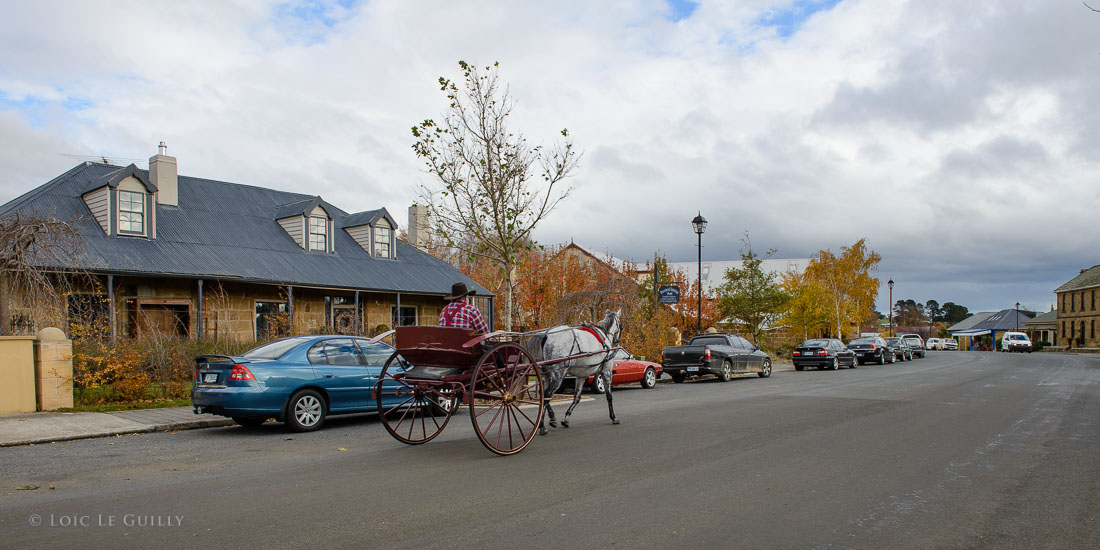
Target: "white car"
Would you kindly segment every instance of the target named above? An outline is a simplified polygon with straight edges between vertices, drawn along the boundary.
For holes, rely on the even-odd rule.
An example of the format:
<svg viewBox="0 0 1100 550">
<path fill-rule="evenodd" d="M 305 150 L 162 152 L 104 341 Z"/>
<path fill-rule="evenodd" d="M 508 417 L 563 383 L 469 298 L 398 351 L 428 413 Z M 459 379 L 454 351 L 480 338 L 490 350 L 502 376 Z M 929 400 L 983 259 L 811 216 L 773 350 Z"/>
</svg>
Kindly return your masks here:
<svg viewBox="0 0 1100 550">
<path fill-rule="evenodd" d="M 956 340 L 952 338 L 946 338 L 941 341 L 943 351 L 944 350 L 958 350 L 958 344 Z"/>
<path fill-rule="evenodd" d="M 929 338 L 925 343 L 926 348 L 930 350 L 942 350 L 943 346 L 942 339 L 938 338 Z"/>
<path fill-rule="evenodd" d="M 1015 332 L 1009 331 L 1004 334 L 1001 341 L 1001 350 L 1007 352 L 1024 351 L 1031 353 L 1033 348 L 1030 340 L 1027 335 L 1021 332 Z"/>
</svg>

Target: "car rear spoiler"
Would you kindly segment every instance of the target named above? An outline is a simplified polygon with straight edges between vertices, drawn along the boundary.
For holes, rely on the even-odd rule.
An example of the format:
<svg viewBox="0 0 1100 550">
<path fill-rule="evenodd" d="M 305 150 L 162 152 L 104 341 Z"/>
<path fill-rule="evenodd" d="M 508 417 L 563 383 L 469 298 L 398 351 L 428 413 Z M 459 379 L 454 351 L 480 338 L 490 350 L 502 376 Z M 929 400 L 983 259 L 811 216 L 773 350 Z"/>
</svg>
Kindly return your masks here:
<svg viewBox="0 0 1100 550">
<path fill-rule="evenodd" d="M 195 360 L 198 363 L 229 363 L 233 364 L 238 363 L 246 363 L 250 360 L 240 357 L 235 357 L 226 355 L 214 354 L 198 355 Z"/>
</svg>

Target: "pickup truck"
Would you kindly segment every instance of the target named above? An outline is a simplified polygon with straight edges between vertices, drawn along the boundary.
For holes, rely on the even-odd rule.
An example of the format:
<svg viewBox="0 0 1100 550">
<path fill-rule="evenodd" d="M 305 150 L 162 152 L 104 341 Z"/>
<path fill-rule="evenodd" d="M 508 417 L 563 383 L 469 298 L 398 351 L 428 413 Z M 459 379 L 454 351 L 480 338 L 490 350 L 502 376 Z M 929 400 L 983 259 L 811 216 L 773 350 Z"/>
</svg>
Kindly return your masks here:
<svg viewBox="0 0 1100 550">
<path fill-rule="evenodd" d="M 757 374 L 763 378 L 770 376 L 772 369 L 772 363 L 770 357 L 756 346 L 739 336 L 726 333 L 708 333 L 695 336 L 687 345 L 666 347 L 663 351 L 662 363 L 664 372 L 669 374 L 675 383 L 680 383 L 690 376 L 713 375 L 723 382 L 728 381 L 736 374 Z"/>
</svg>

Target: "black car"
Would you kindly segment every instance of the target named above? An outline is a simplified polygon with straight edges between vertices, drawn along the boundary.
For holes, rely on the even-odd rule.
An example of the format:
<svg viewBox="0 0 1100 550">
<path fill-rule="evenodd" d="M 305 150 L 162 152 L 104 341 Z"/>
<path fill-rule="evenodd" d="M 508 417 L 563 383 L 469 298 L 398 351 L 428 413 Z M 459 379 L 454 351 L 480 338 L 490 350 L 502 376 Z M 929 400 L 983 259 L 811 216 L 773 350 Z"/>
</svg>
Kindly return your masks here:
<svg viewBox="0 0 1100 550">
<path fill-rule="evenodd" d="M 913 350 L 910 346 L 908 341 L 899 337 L 889 337 L 884 339 L 887 344 L 894 352 L 895 359 L 902 361 L 912 361 L 914 357 Z"/>
<path fill-rule="evenodd" d="M 894 355 L 893 351 L 884 340 L 883 338 L 875 336 L 876 337 L 864 337 L 853 340 L 849 343 L 848 348 L 856 353 L 857 364 L 862 365 L 868 362 L 877 362 L 881 365 L 890 362 L 894 362 Z"/>
<path fill-rule="evenodd" d="M 792 360 L 797 371 L 802 371 L 807 366 L 837 370 L 841 364 L 855 369 L 856 361 L 856 353 L 846 347 L 839 339 L 809 339 L 800 344 L 792 353 Z"/>
</svg>

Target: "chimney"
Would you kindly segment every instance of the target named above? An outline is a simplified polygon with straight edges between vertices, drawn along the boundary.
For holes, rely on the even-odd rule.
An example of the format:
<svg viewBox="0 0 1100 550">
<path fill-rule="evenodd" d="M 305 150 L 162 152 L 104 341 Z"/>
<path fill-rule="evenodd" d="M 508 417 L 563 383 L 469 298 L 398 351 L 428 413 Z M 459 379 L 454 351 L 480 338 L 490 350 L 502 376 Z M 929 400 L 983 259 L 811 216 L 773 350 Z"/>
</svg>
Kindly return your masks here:
<svg viewBox="0 0 1100 550">
<path fill-rule="evenodd" d="M 178 176 L 176 158 L 167 155 L 165 142 L 161 141 L 158 147 L 158 153 L 149 159 L 149 176 L 151 181 L 157 188 L 156 203 L 164 205 L 178 206 Z"/>
<path fill-rule="evenodd" d="M 408 231 L 409 243 L 418 248 L 422 249 L 426 246 L 429 234 L 428 215 L 428 208 L 424 205 L 413 204 L 408 210 L 408 221 L 409 227 Z"/>
</svg>

